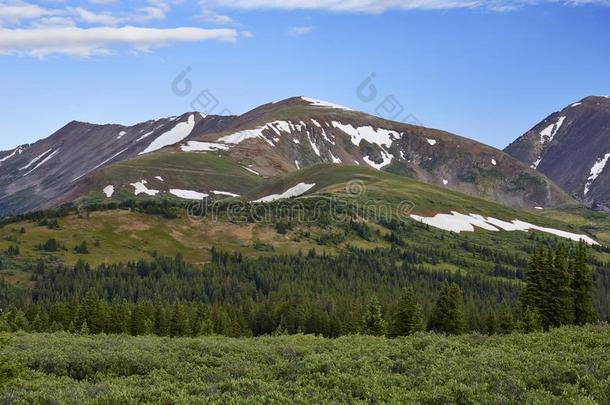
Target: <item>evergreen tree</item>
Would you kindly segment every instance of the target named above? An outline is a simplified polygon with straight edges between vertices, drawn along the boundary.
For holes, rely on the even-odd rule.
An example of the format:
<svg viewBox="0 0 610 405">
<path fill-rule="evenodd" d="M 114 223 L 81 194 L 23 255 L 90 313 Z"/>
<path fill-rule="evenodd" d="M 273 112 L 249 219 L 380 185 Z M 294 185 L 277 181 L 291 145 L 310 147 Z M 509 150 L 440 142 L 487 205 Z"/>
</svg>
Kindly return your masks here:
<svg viewBox="0 0 610 405">
<path fill-rule="evenodd" d="M 558 290 L 556 277 L 557 275 L 555 271 L 553 254 L 550 249 L 544 252 L 543 256 L 541 272 L 541 288 L 538 299 L 539 303 L 538 309 L 539 311 L 543 328 L 546 330 L 557 324 L 556 321 L 558 314 L 558 301 L 556 296 L 554 295 Z"/>
<path fill-rule="evenodd" d="M 572 291 L 572 278 L 570 272 L 568 259 L 564 244 L 560 243 L 557 248 L 555 257 L 554 266 L 555 281 L 552 293 L 555 300 L 556 311 L 556 317 L 553 321 L 553 326 L 559 326 L 572 324 L 574 320 L 574 303 Z"/>
<path fill-rule="evenodd" d="M 513 314 L 508 307 L 504 306 L 501 310 L 498 319 L 498 329 L 499 333 L 504 335 L 512 333 L 514 329 L 514 321 Z"/>
<path fill-rule="evenodd" d="M 466 322 L 462 306 L 462 294 L 461 290 L 457 284 L 446 284 L 442 290 L 433 311 L 429 325 L 429 329 L 437 332 L 449 334 L 463 334 L 466 330 Z"/>
<path fill-rule="evenodd" d="M 20 310 L 19 309 L 16 313 L 14 318 L 12 322 L 12 327 L 13 331 L 23 331 L 27 332 L 30 330 L 30 326 L 27 318 L 24 312 Z"/>
<path fill-rule="evenodd" d="M 491 336 L 497 334 L 499 330 L 498 323 L 498 321 L 494 312 L 490 312 L 487 318 L 486 323 L 486 333 Z"/>
<path fill-rule="evenodd" d="M 403 336 L 407 336 L 425 329 L 421 307 L 417 304 L 414 293 L 412 288 L 405 289 L 399 302 L 399 306 L 394 316 L 390 332 L 390 336 L 394 337 Z"/>
<path fill-rule="evenodd" d="M 80 330 L 80 335 L 86 336 L 90 334 L 90 329 L 86 320 L 82 323 Z"/>
<path fill-rule="evenodd" d="M 377 297 L 378 296 L 373 295 L 369 303 L 366 311 L 363 317 L 362 324 L 362 330 L 363 334 L 367 335 L 378 336 L 383 336 L 386 332 L 386 322 L 383 318 L 382 313 L 381 306 Z"/>
<path fill-rule="evenodd" d="M 545 294 L 543 279 L 544 263 L 544 251 L 541 247 L 536 248 L 531 256 L 526 273 L 526 286 L 521 298 L 521 314 L 536 312 L 539 317 L 544 308 Z"/>
<path fill-rule="evenodd" d="M 525 333 L 529 333 L 542 332 L 543 330 L 542 322 L 540 314 L 538 309 L 527 308 L 523 314 L 521 325 L 521 330 Z"/>
<path fill-rule="evenodd" d="M 574 304 L 574 323 L 578 325 L 583 325 L 589 323 L 594 322 L 596 318 L 592 300 L 592 289 L 593 287 L 592 272 L 587 263 L 587 249 L 584 242 L 580 241 L 577 247 L 576 252 L 572 261 L 572 288 Z"/>
<path fill-rule="evenodd" d="M 172 315 L 170 321 L 170 336 L 174 337 L 187 336 L 189 329 L 188 319 L 186 314 L 182 305 L 177 302 L 174 306 Z"/>
</svg>

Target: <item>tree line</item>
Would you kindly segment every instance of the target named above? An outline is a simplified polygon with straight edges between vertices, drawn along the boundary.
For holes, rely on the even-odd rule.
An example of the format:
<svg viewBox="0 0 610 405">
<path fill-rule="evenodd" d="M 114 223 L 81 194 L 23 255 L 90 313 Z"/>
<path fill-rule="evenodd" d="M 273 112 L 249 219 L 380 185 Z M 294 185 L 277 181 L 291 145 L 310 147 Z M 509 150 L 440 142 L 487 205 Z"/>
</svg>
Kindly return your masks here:
<svg viewBox="0 0 610 405">
<path fill-rule="evenodd" d="M 397 249 L 351 249 L 338 255 L 319 254 L 312 250 L 306 254 L 251 258 L 237 254 L 212 250 L 212 261 L 202 267 L 190 265 L 180 256 L 133 262 L 123 265 L 103 265 L 93 269 L 82 261 L 71 267 L 40 261 L 32 270 L 33 289 L 21 289 L 0 281 L 0 304 L 7 314 L 2 327 L 7 330 L 50 331 L 64 330 L 76 333 L 124 333 L 136 335 L 189 336 L 212 334 L 231 336 L 254 336 L 278 333 L 309 333 L 333 337 L 356 333 L 401 336 L 423 330 L 454 334 L 472 331 L 483 333 L 509 333 L 515 329 L 529 331 L 572 323 L 581 324 L 594 320 L 595 316 L 591 302 L 591 270 L 587 265 L 586 247 L 582 243 L 569 256 L 561 243 L 554 253 L 538 248 L 532 256 L 526 276 L 525 289 L 522 284 L 487 276 L 435 271 L 424 265 L 409 263 L 409 254 Z"/>
</svg>

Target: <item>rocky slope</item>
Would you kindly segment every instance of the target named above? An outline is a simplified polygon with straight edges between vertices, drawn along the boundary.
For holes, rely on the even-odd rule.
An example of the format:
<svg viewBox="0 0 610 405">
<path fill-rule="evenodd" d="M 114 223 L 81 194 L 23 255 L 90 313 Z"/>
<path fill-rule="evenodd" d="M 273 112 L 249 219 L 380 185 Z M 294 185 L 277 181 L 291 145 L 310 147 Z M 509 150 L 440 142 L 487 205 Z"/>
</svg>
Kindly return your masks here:
<svg viewBox="0 0 610 405">
<path fill-rule="evenodd" d="M 339 106 L 302 97 L 295 97 L 281 102 L 266 104 L 238 117 L 204 116 L 198 113 L 189 113 L 179 117 L 145 122 L 132 127 L 70 123 L 47 139 L 0 154 L 0 213 L 13 213 L 54 206 L 71 201 L 92 191 L 102 194 L 106 198 L 115 198 L 120 195 L 166 195 L 194 199 L 211 194 L 229 196 L 245 194 L 267 178 L 323 163 L 366 166 L 403 175 L 515 207 L 551 207 L 572 201 L 557 186 L 533 169 L 498 150 L 446 132 L 388 121 Z"/>
<path fill-rule="evenodd" d="M 607 204 L 610 199 L 610 171 L 605 170 L 610 154 L 610 95 L 586 98 L 552 114 L 506 148 L 505 152 L 543 173 L 572 195 L 591 204 Z"/>
</svg>

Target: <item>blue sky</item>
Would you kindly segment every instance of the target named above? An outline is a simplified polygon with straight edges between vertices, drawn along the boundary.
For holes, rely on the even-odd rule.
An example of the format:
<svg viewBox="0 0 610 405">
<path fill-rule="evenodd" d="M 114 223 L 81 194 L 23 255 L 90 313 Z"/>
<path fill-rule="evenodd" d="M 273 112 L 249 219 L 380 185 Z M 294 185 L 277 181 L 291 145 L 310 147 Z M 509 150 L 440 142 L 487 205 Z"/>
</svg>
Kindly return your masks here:
<svg viewBox="0 0 610 405">
<path fill-rule="evenodd" d="M 205 1 L 147 0 L 124 2 L 109 0 L 50 0 L 34 2 L 0 0 L 0 74 L 2 81 L 0 103 L 0 149 L 4 150 L 45 137 L 72 120 L 130 124 L 192 110 L 191 101 L 206 89 L 219 102 L 213 114 L 226 110 L 238 114 L 264 103 L 300 94 L 339 103 L 374 114 L 389 97 L 404 107 L 399 120 L 411 115 L 426 126 L 443 129 L 502 148 L 550 113 L 585 96 L 610 94 L 610 0 L 494 0 L 482 2 L 475 0 L 219 0 Z M 172 81 L 187 68 L 192 90 L 183 97 L 172 91 Z"/>
</svg>

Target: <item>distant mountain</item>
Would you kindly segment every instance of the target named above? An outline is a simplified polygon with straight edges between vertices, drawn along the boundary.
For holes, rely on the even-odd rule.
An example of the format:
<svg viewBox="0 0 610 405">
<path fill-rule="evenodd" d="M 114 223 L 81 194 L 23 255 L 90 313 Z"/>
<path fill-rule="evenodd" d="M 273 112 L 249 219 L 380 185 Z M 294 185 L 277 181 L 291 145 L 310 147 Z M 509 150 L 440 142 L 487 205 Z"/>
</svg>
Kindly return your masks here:
<svg viewBox="0 0 610 405">
<path fill-rule="evenodd" d="M 193 199 L 206 195 L 231 196 L 246 194 L 268 178 L 324 163 L 367 166 L 413 178 L 515 207 L 553 207 L 572 201 L 561 189 L 535 170 L 497 149 L 442 131 L 388 121 L 333 104 L 302 97 L 293 98 L 264 105 L 240 116 L 204 116 L 198 113 L 188 113 L 178 117 L 145 122 L 131 127 L 72 122 L 46 139 L 0 154 L 0 213 L 7 214 L 57 206 L 92 192 L 106 199 L 131 197 L 135 195 L 170 196 Z"/>
<path fill-rule="evenodd" d="M 543 173 L 572 195 L 591 204 L 607 204 L 610 200 L 610 170 L 605 170 L 610 156 L 610 96 L 593 96 L 586 98 L 552 114 L 506 148 L 505 152 Z"/>
</svg>

